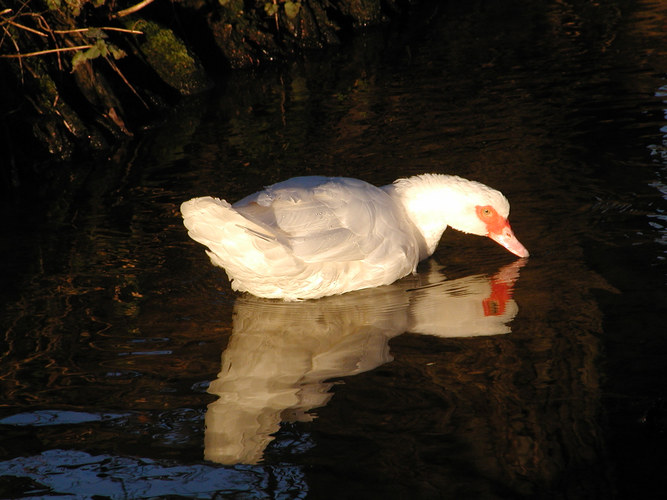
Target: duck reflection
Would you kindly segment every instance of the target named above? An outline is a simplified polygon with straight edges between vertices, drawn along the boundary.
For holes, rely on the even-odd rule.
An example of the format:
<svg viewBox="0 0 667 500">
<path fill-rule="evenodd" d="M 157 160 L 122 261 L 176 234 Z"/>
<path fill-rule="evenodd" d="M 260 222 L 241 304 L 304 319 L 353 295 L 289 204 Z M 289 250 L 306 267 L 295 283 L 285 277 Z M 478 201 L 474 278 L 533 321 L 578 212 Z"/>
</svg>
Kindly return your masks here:
<svg viewBox="0 0 667 500">
<path fill-rule="evenodd" d="M 405 332 L 451 337 L 505 334 L 511 332 L 509 324 L 519 310 L 512 297 L 512 289 L 523 263 L 520 259 L 503 268 L 493 276 L 477 275 L 448 281 L 435 269 L 401 280 L 395 284 L 305 302 L 289 303 L 246 296 L 240 297 L 235 304 L 233 316 L 233 332 L 227 348 L 222 355 L 222 367 L 217 379 L 211 383 L 208 392 L 220 398 L 209 405 L 206 416 L 205 458 L 222 464 L 257 463 L 283 421 L 310 421 L 315 417 L 308 411 L 325 405 L 332 396 L 330 380 L 369 371 L 392 360 L 388 340 Z"/>
</svg>

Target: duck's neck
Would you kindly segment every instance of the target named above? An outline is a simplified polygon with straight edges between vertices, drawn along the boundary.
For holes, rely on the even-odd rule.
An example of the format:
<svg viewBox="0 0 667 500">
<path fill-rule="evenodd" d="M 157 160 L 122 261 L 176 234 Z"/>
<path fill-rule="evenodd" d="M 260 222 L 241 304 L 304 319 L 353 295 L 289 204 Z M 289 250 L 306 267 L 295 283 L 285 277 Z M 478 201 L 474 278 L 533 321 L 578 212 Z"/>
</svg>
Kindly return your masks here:
<svg viewBox="0 0 667 500">
<path fill-rule="evenodd" d="M 469 223 L 474 214 L 474 207 L 469 200 L 471 189 L 476 189 L 480 186 L 491 189 L 473 181 L 469 181 L 460 177 L 438 174 L 426 174 L 398 180 L 390 185 L 383 187 L 386 192 L 401 204 L 423 239 L 423 243 L 420 249 L 420 260 L 428 257 L 433 254 L 445 229 L 449 226 L 461 231 L 480 234 L 480 228 L 470 227 Z"/>
</svg>

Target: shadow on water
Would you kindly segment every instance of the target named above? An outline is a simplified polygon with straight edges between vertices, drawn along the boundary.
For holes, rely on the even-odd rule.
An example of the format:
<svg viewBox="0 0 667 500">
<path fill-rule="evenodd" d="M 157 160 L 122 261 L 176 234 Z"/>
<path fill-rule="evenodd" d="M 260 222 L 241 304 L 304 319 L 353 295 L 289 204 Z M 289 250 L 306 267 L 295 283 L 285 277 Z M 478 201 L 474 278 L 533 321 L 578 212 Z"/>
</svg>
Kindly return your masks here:
<svg viewBox="0 0 667 500">
<path fill-rule="evenodd" d="M 367 33 L 322 60 L 231 77 L 222 90 L 187 100 L 169 119 L 85 174 L 62 172 L 34 190 L 26 185 L 4 201 L 7 213 L 22 213 L 26 218 L 9 217 L 2 242 L 2 337 L 0 341 L 0 496 L 141 498 L 157 496 L 263 498 L 650 498 L 665 471 L 667 378 L 664 366 L 666 169 L 665 72 L 667 67 L 666 8 L 659 2 L 526 2 L 518 1 L 440 6 L 425 24 L 405 24 L 397 34 Z M 515 261 L 492 242 L 447 230 L 433 259 L 420 267 L 418 274 L 387 287 L 309 302 L 285 304 L 233 295 L 225 276 L 186 235 L 177 210 L 182 200 L 210 193 L 233 201 L 276 181 L 302 174 L 352 175 L 382 186 L 401 176 L 430 171 L 455 173 L 503 190 L 512 203 L 511 226 L 532 254 L 527 262 Z"/>
</svg>

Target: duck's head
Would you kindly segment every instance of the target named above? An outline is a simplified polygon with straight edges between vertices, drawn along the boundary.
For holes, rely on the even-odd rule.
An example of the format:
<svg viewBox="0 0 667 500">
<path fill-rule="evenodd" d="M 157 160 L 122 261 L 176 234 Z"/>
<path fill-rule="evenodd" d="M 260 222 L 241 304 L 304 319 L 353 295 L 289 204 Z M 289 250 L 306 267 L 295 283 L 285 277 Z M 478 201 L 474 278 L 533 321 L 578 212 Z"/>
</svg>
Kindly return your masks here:
<svg viewBox="0 0 667 500">
<path fill-rule="evenodd" d="M 503 216 L 494 205 L 475 205 L 475 218 L 482 223 L 480 227 L 481 232 L 474 233 L 476 234 L 487 236 L 517 256 L 524 258 L 529 256 L 529 252 L 519 241 L 514 234 L 507 219 L 507 215 Z"/>
<path fill-rule="evenodd" d="M 423 234 L 430 254 L 434 251 L 442 233 L 448 226 L 463 232 L 488 237 L 519 257 L 529 257 L 529 252 L 516 238 L 508 222 L 509 202 L 502 193 L 483 184 L 456 176 L 437 174 L 425 174 L 395 181 L 394 185 L 413 221 Z"/>
</svg>

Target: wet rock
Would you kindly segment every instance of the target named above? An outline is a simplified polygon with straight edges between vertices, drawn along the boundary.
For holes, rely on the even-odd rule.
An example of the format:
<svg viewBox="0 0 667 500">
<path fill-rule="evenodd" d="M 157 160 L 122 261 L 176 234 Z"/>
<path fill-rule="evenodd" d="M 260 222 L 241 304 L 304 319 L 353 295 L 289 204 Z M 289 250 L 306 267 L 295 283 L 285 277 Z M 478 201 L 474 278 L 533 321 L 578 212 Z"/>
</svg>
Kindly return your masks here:
<svg viewBox="0 0 667 500">
<path fill-rule="evenodd" d="M 190 51 L 184 42 L 170 29 L 148 20 L 137 18 L 130 18 L 125 21 L 126 28 L 141 31 L 144 35 L 138 39 L 137 47 L 146 62 L 158 75 L 163 81 L 183 95 L 191 95 L 210 88 L 211 82 L 195 54 Z"/>
<path fill-rule="evenodd" d="M 32 109 L 25 109 L 26 114 L 21 118 L 33 121 L 33 133 L 38 140 L 47 146 L 49 153 L 58 159 L 70 159 L 73 153 L 75 143 L 86 148 L 96 150 L 104 147 L 108 144 L 95 126 L 90 126 L 68 102 L 61 96 L 61 92 L 56 82 L 50 75 L 47 68 L 39 59 L 23 66 L 26 71 L 23 76 L 28 98 L 29 105 Z"/>
<path fill-rule="evenodd" d="M 123 107 L 121 101 L 114 92 L 110 84 L 102 72 L 96 71 L 90 61 L 85 61 L 77 66 L 72 72 L 76 83 L 79 89 L 84 97 L 96 112 L 95 121 L 112 135 L 117 138 L 133 135 L 127 127 L 123 119 L 124 113 Z M 101 143 L 97 146 L 101 148 L 103 144 Z"/>
<path fill-rule="evenodd" d="M 383 15 L 380 2 L 373 0 L 345 0 L 340 2 L 340 8 L 343 13 L 353 19 L 353 24 L 357 27 L 362 27 L 377 24 L 385 20 L 385 16 Z"/>
<path fill-rule="evenodd" d="M 208 25 L 218 48 L 225 58 L 231 68 L 235 69 L 254 66 L 287 56 L 289 52 L 277 44 L 273 36 L 266 28 L 259 25 L 241 9 L 236 9 L 232 6 L 211 12 L 207 17 Z"/>
<path fill-rule="evenodd" d="M 290 34 L 302 48 L 317 49 L 341 43 L 336 33 L 337 24 L 327 16 L 326 11 L 318 4 L 302 4 L 298 10 L 292 14 L 288 9 L 281 12 L 281 19 Z"/>
</svg>

